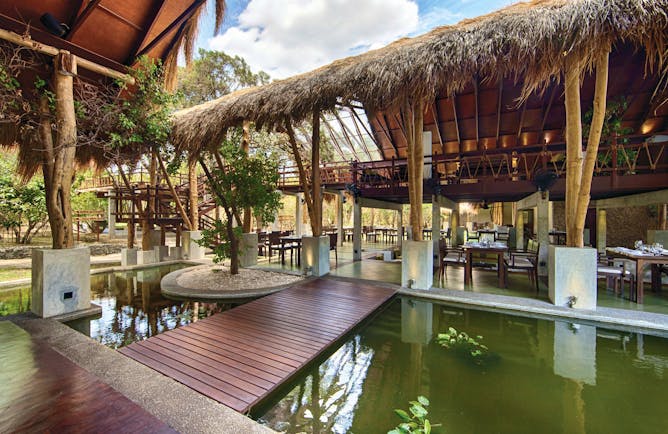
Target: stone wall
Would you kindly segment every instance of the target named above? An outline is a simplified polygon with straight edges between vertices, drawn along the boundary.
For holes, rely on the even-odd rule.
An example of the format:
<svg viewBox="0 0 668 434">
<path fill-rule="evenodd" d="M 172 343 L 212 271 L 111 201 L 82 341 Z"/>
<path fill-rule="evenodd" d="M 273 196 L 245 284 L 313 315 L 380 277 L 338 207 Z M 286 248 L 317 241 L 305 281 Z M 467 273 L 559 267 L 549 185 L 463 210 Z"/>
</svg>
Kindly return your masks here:
<svg viewBox="0 0 668 434">
<path fill-rule="evenodd" d="M 0 260 L 11 259 L 16 259 L 31 258 L 33 249 L 49 249 L 49 246 L 38 246 L 35 245 L 31 246 L 16 246 L 0 248 Z M 89 247 L 92 256 L 98 256 L 119 253 L 124 246 L 120 244 L 91 244 L 86 246 Z M 84 243 L 79 246 L 83 247 Z"/>
<path fill-rule="evenodd" d="M 607 210 L 607 232 L 606 237 L 608 246 L 619 246 L 632 247 L 636 240 L 641 240 L 647 241 L 647 230 L 658 228 L 658 218 L 656 212 L 656 206 L 643 206 L 639 207 L 613 208 Z M 565 230 L 565 209 L 564 202 L 553 202 L 553 226 L 561 230 Z M 596 234 L 592 233 L 592 243 Z"/>
</svg>

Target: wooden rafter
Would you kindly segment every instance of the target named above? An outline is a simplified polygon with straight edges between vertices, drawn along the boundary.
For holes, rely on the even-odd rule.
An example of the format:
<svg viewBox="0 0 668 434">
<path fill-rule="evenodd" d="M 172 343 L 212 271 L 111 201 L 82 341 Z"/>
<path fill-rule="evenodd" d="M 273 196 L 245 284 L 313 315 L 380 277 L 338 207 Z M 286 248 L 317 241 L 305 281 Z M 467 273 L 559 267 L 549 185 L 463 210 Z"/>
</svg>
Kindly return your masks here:
<svg viewBox="0 0 668 434">
<path fill-rule="evenodd" d="M 180 26 L 186 22 L 204 2 L 206 0 L 197 0 L 187 9 L 173 22 L 168 26 L 157 36 L 142 49 L 136 54 L 135 58 L 141 57 L 143 55 L 147 53 L 165 38 L 168 34 L 172 32 L 175 28 Z"/>
<path fill-rule="evenodd" d="M 343 161 L 345 161 L 346 157 L 342 150 L 335 133 L 332 127 L 327 119 L 323 114 L 321 117 L 321 121 L 327 129 L 330 137 Z M 355 153 L 354 149 L 350 150 Z"/>
<path fill-rule="evenodd" d="M 349 118 L 351 119 L 357 133 L 358 140 L 362 145 L 366 153 L 369 157 L 369 160 L 372 160 L 372 158 L 365 139 L 363 134 L 359 126 L 356 121 L 354 115 Z M 352 109 L 348 111 L 350 112 L 354 112 Z"/>
<path fill-rule="evenodd" d="M 655 102 L 653 102 L 654 97 L 657 93 L 663 84 L 661 80 L 658 80 L 656 85 L 655 85 L 647 105 L 643 113 L 640 118 L 640 121 L 637 127 L 637 129 L 641 128 L 643 124 L 647 121 L 651 113 L 658 109 L 662 104 L 658 104 Z"/>
<path fill-rule="evenodd" d="M 354 116 L 356 120 L 355 122 L 359 122 L 372 140 L 382 155 L 384 154 L 380 141 L 375 130 L 373 130 L 373 133 L 371 132 L 364 121 L 360 117 L 356 110 L 357 109 L 350 104 L 349 110 Z M 367 118 L 368 120 L 368 115 Z"/>
<path fill-rule="evenodd" d="M 149 27 L 145 31 L 141 39 L 132 51 L 132 53 L 125 62 L 130 64 L 137 56 L 138 52 L 147 41 L 149 36 L 154 28 L 159 17 L 164 9 L 164 7 L 168 0 L 160 0 L 159 4 L 154 10 L 154 12 L 151 18 Z"/>
<path fill-rule="evenodd" d="M 82 13 L 78 16 L 72 24 L 70 30 L 67 34 L 65 38 L 66 40 L 71 41 L 73 37 L 81 27 L 101 1 L 102 0 L 91 0 L 86 6 Z"/>
<path fill-rule="evenodd" d="M 433 103 L 433 118 L 434 116 L 435 127 L 442 152 L 445 152 L 444 148 L 444 144 L 442 139 L 442 135 L 440 129 L 440 121 L 439 123 L 440 116 L 439 116 L 437 100 L 435 99 Z"/>
<path fill-rule="evenodd" d="M 499 80 L 498 96 L 497 109 L 497 121 L 496 136 L 497 148 L 498 146 L 498 142 L 500 137 L 501 119 L 502 100 L 503 94 L 503 76 Z"/>
<path fill-rule="evenodd" d="M 517 138 L 519 139 L 522 133 L 524 119 L 527 107 L 527 101 L 524 101 L 522 105 L 522 109 L 519 121 L 518 127 Z"/>
<path fill-rule="evenodd" d="M 479 84 L 477 74 L 473 79 L 474 94 L 475 104 L 475 119 L 476 141 L 476 146 L 479 150 L 480 145 L 479 128 Z"/>
<path fill-rule="evenodd" d="M 341 118 L 338 113 L 338 111 L 335 111 L 334 114 L 342 129 L 344 134 L 348 141 L 352 144 L 352 138 L 356 136 L 350 131 Z M 370 160 L 372 159 L 369 151 L 361 137 L 356 138 L 356 143 L 360 144 L 360 148 L 364 151 L 369 159 Z"/>
<path fill-rule="evenodd" d="M 116 12 L 108 8 L 103 5 L 99 4 L 98 8 L 108 14 L 114 17 L 120 21 L 135 29 L 136 30 L 141 31 L 143 30 L 140 26 L 133 22 Z"/>
<path fill-rule="evenodd" d="M 385 133 L 397 157 L 399 157 L 398 148 L 394 142 L 389 127 L 389 121 L 388 123 L 387 117 L 385 113 L 383 113 L 382 117 L 382 121 L 381 123 L 379 118 L 379 124 Z M 383 125 L 383 122 L 384 122 L 385 125 Z"/>
<path fill-rule="evenodd" d="M 460 147 L 460 152 L 461 150 L 461 137 L 458 119 L 456 104 L 456 95 L 454 92 L 451 97 L 453 109 L 454 118 L 455 126 L 456 129 L 457 141 Z"/>
</svg>

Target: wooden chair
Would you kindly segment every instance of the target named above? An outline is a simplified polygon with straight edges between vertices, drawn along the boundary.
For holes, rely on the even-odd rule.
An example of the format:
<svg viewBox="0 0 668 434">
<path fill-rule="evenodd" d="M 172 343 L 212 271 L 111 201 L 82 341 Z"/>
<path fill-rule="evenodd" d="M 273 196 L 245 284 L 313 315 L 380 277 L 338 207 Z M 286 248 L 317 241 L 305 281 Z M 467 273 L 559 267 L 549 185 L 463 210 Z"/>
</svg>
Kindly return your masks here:
<svg viewBox="0 0 668 434">
<path fill-rule="evenodd" d="M 455 247 L 448 247 L 445 240 L 441 239 L 439 242 L 439 279 L 447 278 L 446 271 L 447 266 L 465 266 L 466 262 L 466 255 L 463 249 Z"/>
<path fill-rule="evenodd" d="M 338 263 L 338 253 L 337 249 L 338 239 L 338 234 L 336 233 L 330 233 L 329 235 L 329 239 L 330 243 L 329 248 L 330 251 L 334 250 L 335 252 L 335 262 Z"/>
<path fill-rule="evenodd" d="M 280 232 L 272 232 L 268 234 L 268 247 L 269 263 L 271 260 L 273 250 L 274 251 L 278 251 L 281 260 L 281 264 L 285 262 L 285 252 L 289 250 L 292 260 L 292 255 L 293 247 L 292 243 L 286 244 L 282 243 L 280 239 L 282 235 Z"/>
<path fill-rule="evenodd" d="M 540 248 L 540 244 L 532 239 L 528 239 L 527 250 L 518 250 L 510 251 L 508 257 L 504 258 L 505 266 L 505 272 L 514 271 L 526 271 L 528 275 L 531 284 L 535 286 L 537 292 L 539 291 L 538 276 L 538 255 Z"/>
<path fill-rule="evenodd" d="M 622 259 L 613 259 L 611 260 L 604 260 L 597 265 L 597 277 L 606 279 L 606 290 L 612 290 L 616 295 L 618 294 L 623 297 L 624 287 L 624 282 L 629 281 L 629 299 L 634 300 L 636 296 L 634 290 L 636 277 L 633 268 L 633 264 L 626 260 Z"/>
</svg>

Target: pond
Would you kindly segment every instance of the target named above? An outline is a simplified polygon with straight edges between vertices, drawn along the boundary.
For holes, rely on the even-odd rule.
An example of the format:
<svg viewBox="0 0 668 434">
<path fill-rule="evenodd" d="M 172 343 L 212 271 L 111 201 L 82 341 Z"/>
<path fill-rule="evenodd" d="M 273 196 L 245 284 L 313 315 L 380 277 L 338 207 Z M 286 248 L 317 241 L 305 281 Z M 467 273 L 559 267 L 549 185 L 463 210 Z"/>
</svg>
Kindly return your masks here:
<svg viewBox="0 0 668 434">
<path fill-rule="evenodd" d="M 119 348 L 129 344 L 190 323 L 195 319 L 203 318 L 228 309 L 234 305 L 227 303 L 208 303 L 192 301 L 181 301 L 168 299 L 162 296 L 160 290 L 160 281 L 163 276 L 187 265 L 171 265 L 133 271 L 104 273 L 91 276 L 91 302 L 102 306 L 102 313 L 100 317 L 78 319 L 65 324 L 111 348 Z"/>
<path fill-rule="evenodd" d="M 606 329 L 589 325 L 546 320 L 466 309 L 402 298 L 396 301 L 329 355 L 255 411 L 254 418 L 274 429 L 289 432 L 379 433 L 389 431 L 401 422 L 392 409 L 408 409 L 408 402 L 422 395 L 430 399 L 428 420 L 442 425 L 433 432 L 464 433 L 629 433 L 664 433 L 668 424 L 668 413 L 665 409 L 668 386 L 668 340 L 655 336 Z M 490 349 L 485 357 L 473 357 L 470 353 L 444 348 L 435 342 L 435 337 L 451 327 L 466 333 Z"/>
</svg>

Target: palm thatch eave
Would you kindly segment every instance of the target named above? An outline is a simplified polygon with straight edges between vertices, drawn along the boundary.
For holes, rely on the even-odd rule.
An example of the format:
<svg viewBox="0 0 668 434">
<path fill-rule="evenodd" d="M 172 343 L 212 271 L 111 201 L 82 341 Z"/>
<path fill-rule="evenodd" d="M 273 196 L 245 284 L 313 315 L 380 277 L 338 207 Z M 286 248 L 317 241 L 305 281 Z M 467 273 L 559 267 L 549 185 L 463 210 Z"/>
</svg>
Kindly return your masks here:
<svg viewBox="0 0 668 434">
<path fill-rule="evenodd" d="M 408 98 L 433 99 L 436 93 L 451 94 L 461 91 L 476 77 L 489 80 L 510 77 L 523 85 L 524 97 L 535 91 L 540 91 L 552 80 L 560 80 L 566 57 L 575 56 L 590 68 L 595 55 L 619 42 L 630 43 L 646 51 L 649 68 L 665 69 L 666 43 L 668 32 L 668 0 L 536 0 L 529 3 L 519 3 L 490 14 L 449 26 L 442 26 L 418 37 L 401 39 L 383 48 L 333 62 L 316 70 L 258 87 L 239 91 L 195 107 L 177 112 L 173 116 L 172 141 L 181 148 L 197 147 L 217 141 L 226 129 L 247 120 L 266 126 L 280 125 L 286 118 L 301 120 L 308 118 L 315 109 L 332 110 L 338 104 L 356 101 L 364 105 L 370 112 L 396 107 Z"/>
</svg>

